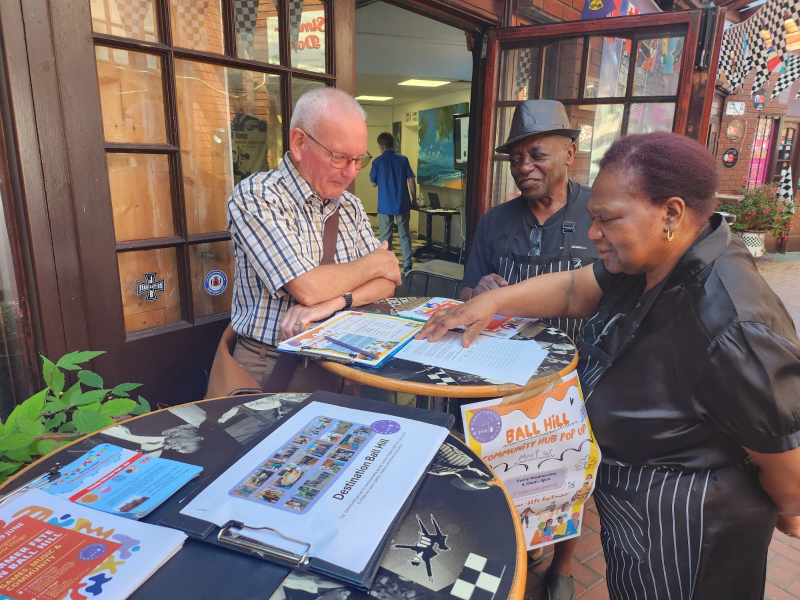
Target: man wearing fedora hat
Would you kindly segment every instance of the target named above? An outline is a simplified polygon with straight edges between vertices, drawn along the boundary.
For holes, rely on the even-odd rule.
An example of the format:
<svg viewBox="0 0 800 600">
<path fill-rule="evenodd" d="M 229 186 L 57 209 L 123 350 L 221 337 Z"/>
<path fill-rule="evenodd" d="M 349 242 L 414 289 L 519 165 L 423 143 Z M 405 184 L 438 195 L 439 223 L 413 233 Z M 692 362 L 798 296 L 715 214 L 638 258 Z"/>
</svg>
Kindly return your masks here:
<svg viewBox="0 0 800 600">
<path fill-rule="evenodd" d="M 488 211 L 478 224 L 470 255 L 466 267 L 460 297 L 465 300 L 488 290 L 514 284 L 540 274 L 579 268 L 595 261 L 598 255 L 588 237 L 591 219 L 586 211 L 591 189 L 568 179 L 568 168 L 573 162 L 577 148 L 574 142 L 580 131 L 572 129 L 564 105 L 554 100 L 533 100 L 521 103 L 515 108 L 508 140 L 495 151 L 509 155 L 511 174 L 520 192 L 519 196 Z M 575 598 L 574 580 L 571 576 L 572 554 L 578 538 L 572 538 L 555 544 L 553 560 L 546 576 L 545 599 L 550 600 L 570 600 Z M 581 324 L 580 320 L 561 318 L 547 320 L 574 339 Z M 542 559 L 540 554 L 530 553 L 531 564 Z"/>
</svg>

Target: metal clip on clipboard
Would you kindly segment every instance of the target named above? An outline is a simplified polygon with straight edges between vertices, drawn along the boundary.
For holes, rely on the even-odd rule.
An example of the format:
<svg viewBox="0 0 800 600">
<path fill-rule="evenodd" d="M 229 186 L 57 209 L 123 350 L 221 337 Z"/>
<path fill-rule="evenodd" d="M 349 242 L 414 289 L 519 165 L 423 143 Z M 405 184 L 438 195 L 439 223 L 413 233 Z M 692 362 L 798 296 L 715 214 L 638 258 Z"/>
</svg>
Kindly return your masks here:
<svg viewBox="0 0 800 600">
<path fill-rule="evenodd" d="M 38 488 L 61 477 L 60 464 L 57 464 L 45 473 L 35 478 L 24 485 L 4 495 L 0 496 L 0 507 L 2 507 L 7 501 L 16 496 L 24 493 L 32 489 Z"/>
<path fill-rule="evenodd" d="M 270 558 L 285 561 L 297 569 L 306 563 L 311 548 L 311 544 L 285 535 L 276 529 L 268 527 L 251 527 L 237 521 L 229 521 L 218 533 L 217 538 L 220 543 L 246 549 L 257 554 L 264 559 Z M 305 546 L 306 550 L 302 555 L 274 546 L 267 544 L 233 531 L 233 529 L 241 530 L 245 529 L 270 531 L 289 541 Z"/>
</svg>

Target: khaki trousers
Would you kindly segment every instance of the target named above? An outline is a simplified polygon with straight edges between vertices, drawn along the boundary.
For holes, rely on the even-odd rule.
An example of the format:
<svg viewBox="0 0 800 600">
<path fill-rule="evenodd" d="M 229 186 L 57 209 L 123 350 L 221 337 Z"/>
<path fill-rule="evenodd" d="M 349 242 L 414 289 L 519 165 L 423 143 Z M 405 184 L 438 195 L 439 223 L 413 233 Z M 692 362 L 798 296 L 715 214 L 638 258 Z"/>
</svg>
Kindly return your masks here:
<svg viewBox="0 0 800 600">
<path fill-rule="evenodd" d="M 264 388 L 275 366 L 279 354 L 273 346 L 265 345 L 257 346 L 253 341 L 239 337 L 232 356 L 260 385 L 265 392 L 271 392 L 276 391 Z M 343 393 L 344 380 L 339 376 L 326 371 L 316 362 L 312 360 L 300 362 L 290 381 L 286 392 L 297 393 L 312 393 L 318 390 L 322 390 L 337 393 Z M 348 386 L 347 392 L 352 394 L 353 390 Z M 304 362 L 309 363 L 305 367 Z"/>
</svg>

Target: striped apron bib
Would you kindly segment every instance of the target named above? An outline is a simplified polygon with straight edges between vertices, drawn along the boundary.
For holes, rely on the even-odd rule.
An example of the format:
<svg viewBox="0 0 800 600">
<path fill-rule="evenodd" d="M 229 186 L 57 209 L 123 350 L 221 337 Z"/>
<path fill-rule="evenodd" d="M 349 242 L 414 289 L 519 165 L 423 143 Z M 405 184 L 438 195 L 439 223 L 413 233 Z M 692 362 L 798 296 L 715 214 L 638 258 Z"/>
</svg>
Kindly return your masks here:
<svg viewBox="0 0 800 600">
<path fill-rule="evenodd" d="M 513 242 L 524 230 L 522 218 L 517 222 L 516 229 L 513 235 L 508 236 L 503 252 L 500 257 L 500 275 L 511 285 L 539 275 L 576 269 L 583 266 L 580 258 L 573 258 L 573 250 L 572 246 L 575 224 L 573 220 L 573 202 L 570 186 L 565 214 L 565 220 L 562 226 L 563 243 L 561 252 L 542 256 L 536 253 L 536 247 L 527 255 L 521 255 L 512 251 Z M 582 324 L 582 320 L 562 317 L 542 320 L 566 333 L 574 341 Z"/>
</svg>

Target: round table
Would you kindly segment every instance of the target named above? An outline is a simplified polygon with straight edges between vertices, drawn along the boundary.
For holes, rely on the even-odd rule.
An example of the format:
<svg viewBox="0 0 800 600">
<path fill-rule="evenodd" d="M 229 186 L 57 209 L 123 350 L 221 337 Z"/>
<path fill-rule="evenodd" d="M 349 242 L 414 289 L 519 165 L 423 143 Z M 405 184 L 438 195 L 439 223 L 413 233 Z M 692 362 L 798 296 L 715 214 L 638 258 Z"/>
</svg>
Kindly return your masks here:
<svg viewBox="0 0 800 600">
<path fill-rule="evenodd" d="M 160 598 L 220 598 L 258 600 L 282 600 L 350 598 L 355 599 L 411 597 L 441 598 L 466 597 L 451 593 L 474 571 L 468 571 L 469 565 L 485 564 L 485 570 L 502 573 L 494 598 L 522 599 L 525 586 L 527 561 L 521 525 L 516 510 L 503 486 L 479 457 L 450 435 L 439 451 L 384 557 L 368 595 L 340 583 L 292 570 L 283 581 L 284 569 L 276 579 L 276 566 L 255 557 L 189 538 L 179 552 L 151 576 L 131 597 L 139 599 Z M 175 496 L 185 496 L 244 455 L 263 435 L 264 431 L 281 419 L 306 398 L 307 394 L 261 394 L 207 400 L 148 413 L 88 436 L 66 446 L 30 465 L 0 488 L 0 495 L 7 493 L 59 465 L 66 465 L 97 445 L 107 443 L 204 467 L 198 478 L 187 484 Z M 434 532 L 437 526 L 445 537 L 446 551 L 420 553 L 400 546 L 424 545 L 423 537 Z M 143 522 L 158 523 L 164 505 L 143 518 Z"/>
<path fill-rule="evenodd" d="M 495 382 L 478 376 L 395 358 L 378 368 L 361 367 L 329 361 L 319 362 L 323 368 L 353 382 L 391 391 L 415 394 L 421 396 L 452 398 L 480 398 L 518 395 L 534 395 L 540 393 L 555 380 L 573 371 L 577 365 L 578 357 L 574 343 L 564 332 L 542 321 L 535 321 L 522 329 L 511 339 L 534 340 L 549 353 L 525 386 Z M 358 308 L 362 311 L 372 311 L 393 314 L 419 306 L 431 298 L 424 297 L 391 298 Z"/>
</svg>

